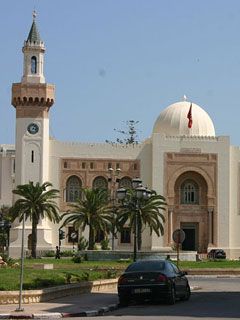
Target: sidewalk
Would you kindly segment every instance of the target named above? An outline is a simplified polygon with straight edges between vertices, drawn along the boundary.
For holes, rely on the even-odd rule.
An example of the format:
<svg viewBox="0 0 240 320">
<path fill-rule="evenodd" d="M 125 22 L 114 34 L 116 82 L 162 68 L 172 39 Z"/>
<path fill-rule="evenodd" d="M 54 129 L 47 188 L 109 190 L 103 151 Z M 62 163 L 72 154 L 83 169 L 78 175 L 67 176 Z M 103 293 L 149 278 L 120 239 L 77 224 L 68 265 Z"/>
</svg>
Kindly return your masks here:
<svg viewBox="0 0 240 320">
<path fill-rule="evenodd" d="M 116 291 L 107 292 L 89 293 L 72 296 L 68 296 L 52 300 L 48 302 L 27 304 L 23 304 L 24 311 L 15 311 L 18 306 L 17 304 L 0 305 L 0 319 L 46 319 L 55 318 L 53 319 L 68 317 L 81 317 L 102 315 L 107 312 L 115 310 L 118 308 L 118 297 Z M 197 286 L 191 286 L 191 291 L 195 291 L 201 288 Z"/>
<path fill-rule="evenodd" d="M 89 293 L 73 296 L 69 296 L 60 298 L 47 302 L 41 303 L 23 304 L 24 311 L 15 311 L 18 305 L 0 305 L 0 319 L 20 319 L 54 318 L 58 318 L 74 316 L 90 316 L 99 315 L 109 311 L 116 310 L 118 302 L 118 297 L 116 292 L 100 292 L 98 293 Z"/>
</svg>

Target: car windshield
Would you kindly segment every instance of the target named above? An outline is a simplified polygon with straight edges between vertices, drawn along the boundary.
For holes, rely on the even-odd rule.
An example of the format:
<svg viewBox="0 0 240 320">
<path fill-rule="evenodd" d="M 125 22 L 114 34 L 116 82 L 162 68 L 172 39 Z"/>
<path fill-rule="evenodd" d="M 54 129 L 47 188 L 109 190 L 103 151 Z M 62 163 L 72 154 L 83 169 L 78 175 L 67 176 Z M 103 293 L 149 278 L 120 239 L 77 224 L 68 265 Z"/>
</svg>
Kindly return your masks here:
<svg viewBox="0 0 240 320">
<path fill-rule="evenodd" d="M 163 261 L 159 261 L 155 260 L 157 261 L 142 261 L 131 264 L 126 270 L 126 272 L 141 271 L 163 271 L 165 267 L 165 262 Z"/>
</svg>

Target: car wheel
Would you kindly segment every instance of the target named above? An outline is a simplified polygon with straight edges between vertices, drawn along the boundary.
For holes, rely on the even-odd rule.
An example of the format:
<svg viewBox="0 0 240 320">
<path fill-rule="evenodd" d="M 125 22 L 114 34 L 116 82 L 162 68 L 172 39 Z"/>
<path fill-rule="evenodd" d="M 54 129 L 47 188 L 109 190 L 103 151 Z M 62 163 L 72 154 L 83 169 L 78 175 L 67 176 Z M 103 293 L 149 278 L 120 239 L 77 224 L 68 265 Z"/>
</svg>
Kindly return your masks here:
<svg viewBox="0 0 240 320">
<path fill-rule="evenodd" d="M 186 301 L 190 299 L 190 297 L 191 293 L 190 288 L 188 284 L 186 288 L 186 293 L 185 294 L 181 299 L 182 301 Z"/>
<path fill-rule="evenodd" d="M 129 299 L 128 299 L 125 297 L 119 297 L 119 306 L 121 307 L 125 307 L 129 305 Z"/>
<path fill-rule="evenodd" d="M 172 285 L 170 291 L 170 295 L 168 299 L 168 304 L 172 305 L 175 304 L 176 300 L 176 296 L 175 289 L 174 285 Z"/>
</svg>

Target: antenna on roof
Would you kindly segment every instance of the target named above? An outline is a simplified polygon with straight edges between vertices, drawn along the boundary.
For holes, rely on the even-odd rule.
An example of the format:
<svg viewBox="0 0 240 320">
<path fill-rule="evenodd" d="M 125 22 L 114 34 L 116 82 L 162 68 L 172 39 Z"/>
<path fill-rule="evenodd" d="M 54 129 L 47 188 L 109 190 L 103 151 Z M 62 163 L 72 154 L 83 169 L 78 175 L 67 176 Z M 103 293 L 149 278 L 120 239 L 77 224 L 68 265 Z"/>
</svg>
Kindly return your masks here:
<svg viewBox="0 0 240 320">
<path fill-rule="evenodd" d="M 35 20 L 37 16 L 37 11 L 36 13 L 35 7 L 32 14 L 33 18 L 33 20 Z"/>
</svg>

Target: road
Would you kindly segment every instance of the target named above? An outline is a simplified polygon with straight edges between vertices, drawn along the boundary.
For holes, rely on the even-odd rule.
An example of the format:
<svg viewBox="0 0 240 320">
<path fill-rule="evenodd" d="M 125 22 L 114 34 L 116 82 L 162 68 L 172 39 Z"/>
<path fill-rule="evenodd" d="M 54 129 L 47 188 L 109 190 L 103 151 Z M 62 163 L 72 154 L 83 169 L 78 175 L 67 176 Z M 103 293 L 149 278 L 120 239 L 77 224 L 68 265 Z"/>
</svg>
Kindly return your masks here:
<svg viewBox="0 0 240 320">
<path fill-rule="evenodd" d="M 119 309 L 113 312 L 108 313 L 103 316 L 104 319 L 111 320 L 116 320 L 120 318 L 123 320 L 155 320 L 160 316 L 162 320 L 195 320 L 201 318 L 208 320 L 223 319 L 240 319 L 240 278 L 212 277 L 189 277 L 190 285 L 193 286 L 198 286 L 202 288 L 193 292 L 190 300 L 186 302 L 178 302 L 172 306 L 167 305 L 163 303 L 157 304 L 146 303 L 141 305 L 135 305 L 133 304 L 128 307 Z M 88 319 L 96 319 L 96 318 L 88 317 Z"/>
</svg>

